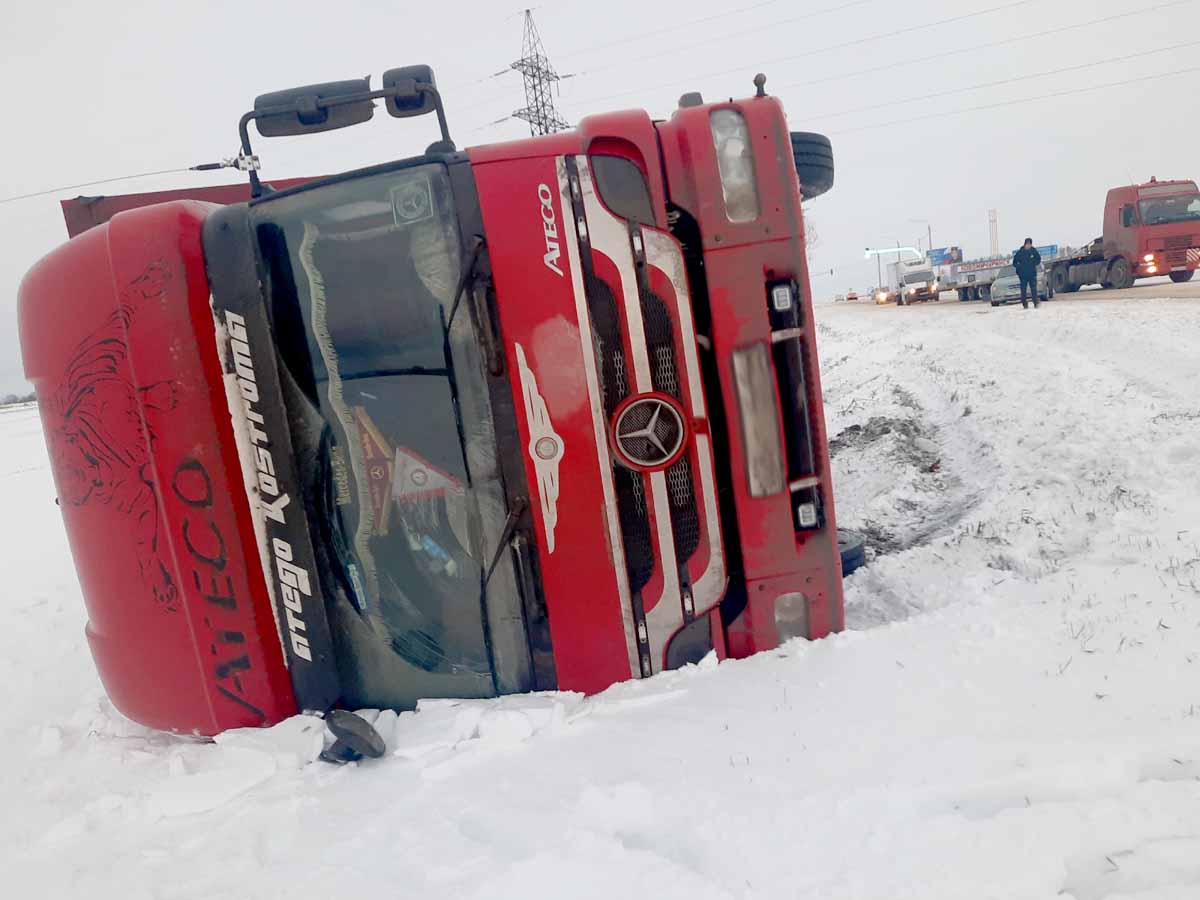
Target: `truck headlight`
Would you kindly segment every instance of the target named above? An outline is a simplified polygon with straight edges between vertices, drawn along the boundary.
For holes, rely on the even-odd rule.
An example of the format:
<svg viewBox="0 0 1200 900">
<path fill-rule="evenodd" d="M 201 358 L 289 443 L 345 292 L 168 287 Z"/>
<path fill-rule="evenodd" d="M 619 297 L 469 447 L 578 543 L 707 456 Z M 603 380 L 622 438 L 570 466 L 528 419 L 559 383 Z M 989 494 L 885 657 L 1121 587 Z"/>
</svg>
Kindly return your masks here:
<svg viewBox="0 0 1200 900">
<path fill-rule="evenodd" d="M 758 218 L 760 210 L 751 140 L 744 117 L 735 109 L 726 108 L 713 111 L 710 116 L 710 127 L 715 148 L 728 220 L 734 222 L 747 222 Z"/>
<path fill-rule="evenodd" d="M 776 385 L 770 351 L 766 345 L 754 345 L 733 351 L 732 359 L 735 389 L 741 426 L 750 495 L 756 498 L 769 496 L 783 491 L 786 486 L 786 472 L 783 454 L 783 434 L 776 394 Z"/>
<path fill-rule="evenodd" d="M 775 600 L 775 622 L 780 642 L 797 637 L 809 639 L 809 601 L 805 594 L 798 592 L 780 594 Z"/>
<path fill-rule="evenodd" d="M 1143 256 L 1143 261 L 1147 263 L 1153 263 L 1155 258 L 1153 253 L 1148 253 Z"/>
</svg>

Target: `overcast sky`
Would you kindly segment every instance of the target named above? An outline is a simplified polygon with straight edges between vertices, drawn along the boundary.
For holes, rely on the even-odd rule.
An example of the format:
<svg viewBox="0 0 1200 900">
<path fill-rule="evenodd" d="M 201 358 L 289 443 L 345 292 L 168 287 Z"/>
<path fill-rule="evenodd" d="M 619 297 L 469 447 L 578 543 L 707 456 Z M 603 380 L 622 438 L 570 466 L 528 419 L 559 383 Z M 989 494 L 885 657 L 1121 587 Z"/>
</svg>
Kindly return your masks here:
<svg viewBox="0 0 1200 900">
<path fill-rule="evenodd" d="M 793 130 L 826 131 L 834 140 L 838 183 L 809 210 L 819 238 L 811 257 L 813 286 L 818 297 L 875 284 L 875 265 L 863 260 L 864 247 L 915 243 L 931 224 L 934 246 L 959 244 L 972 257 L 988 251 L 987 209 L 997 208 L 1004 249 L 1031 234 L 1037 243 L 1079 244 L 1099 234 L 1104 193 L 1110 186 L 1151 177 L 1200 178 L 1199 70 L 1162 78 L 1200 63 L 1200 0 L 1040 37 L 1028 36 L 1162 4 L 1167 0 L 907 0 L 726 0 L 560 2 L 534 9 L 546 48 L 561 73 L 577 73 L 562 83 L 560 109 L 570 122 L 590 112 L 639 106 L 665 118 L 682 91 L 699 90 L 708 98 L 749 95 L 755 71 L 768 74 L 767 90 L 784 98 Z M 123 174 L 182 167 L 234 154 L 237 119 L 259 93 L 301 84 L 380 74 L 393 66 L 422 62 L 435 66 L 453 134 L 460 146 L 521 137 L 526 126 L 514 121 L 488 125 L 524 103 L 519 75 L 488 78 L 520 55 L 521 6 L 471 0 L 435 5 L 362 0 L 209 0 L 201 4 L 59 0 L 7 6 L 0 36 L 0 79 L 5 95 L 0 198 Z M 123 193 L 235 181 L 229 171 L 148 178 L 0 204 L 0 393 L 24 389 L 16 335 L 16 292 L 25 270 L 66 237 L 57 200 L 78 194 Z M 434 122 L 377 116 L 371 123 L 341 132 L 257 143 L 267 177 L 321 174 L 419 153 L 433 137 Z M 1029 102 L 1009 102 L 1133 79 L 1133 84 Z M 960 90 L 1016 77 L 1022 80 L 975 90 Z"/>
</svg>

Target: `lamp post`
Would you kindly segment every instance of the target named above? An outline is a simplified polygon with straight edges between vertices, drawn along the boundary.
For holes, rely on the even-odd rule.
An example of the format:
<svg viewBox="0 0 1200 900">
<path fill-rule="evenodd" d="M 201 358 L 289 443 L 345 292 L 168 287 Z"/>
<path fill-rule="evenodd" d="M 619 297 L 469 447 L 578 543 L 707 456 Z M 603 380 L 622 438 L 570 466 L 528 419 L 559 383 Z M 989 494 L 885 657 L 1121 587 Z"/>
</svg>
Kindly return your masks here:
<svg viewBox="0 0 1200 900">
<path fill-rule="evenodd" d="M 909 220 L 910 223 L 927 224 L 927 242 L 928 240 L 927 248 L 930 252 L 932 249 L 931 224 L 928 220 L 914 218 Z"/>
<path fill-rule="evenodd" d="M 880 254 L 876 252 L 875 255 L 877 263 L 877 289 L 881 289 L 883 287 L 882 283 L 881 266 L 881 258 Z M 870 248 L 865 248 L 865 258 L 869 259 L 873 252 Z"/>
<path fill-rule="evenodd" d="M 877 262 L 877 278 L 882 282 L 880 257 L 884 254 L 896 253 L 897 263 L 901 260 L 903 253 L 911 253 L 918 259 L 923 259 L 922 255 L 917 249 L 907 246 L 901 246 L 898 241 L 895 248 L 865 248 L 864 258 L 868 259 L 875 255 Z M 881 282 L 878 286 L 883 287 Z"/>
</svg>

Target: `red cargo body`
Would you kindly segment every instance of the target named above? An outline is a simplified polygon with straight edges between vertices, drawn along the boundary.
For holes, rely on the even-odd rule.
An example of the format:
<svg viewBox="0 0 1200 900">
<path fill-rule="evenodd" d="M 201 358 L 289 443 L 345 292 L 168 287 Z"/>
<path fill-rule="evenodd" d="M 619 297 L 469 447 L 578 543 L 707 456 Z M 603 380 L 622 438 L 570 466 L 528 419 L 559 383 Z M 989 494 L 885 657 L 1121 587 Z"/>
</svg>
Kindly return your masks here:
<svg viewBox="0 0 1200 900">
<path fill-rule="evenodd" d="M 30 272 L 20 288 L 20 327 L 26 374 L 36 387 L 60 505 L 89 614 L 88 638 L 104 686 L 116 706 L 130 718 L 157 729 L 210 734 L 232 727 L 273 723 L 296 711 L 256 547 L 218 361 L 199 231 L 210 206 L 193 202 L 173 202 L 122 215 L 55 250 Z"/>
</svg>

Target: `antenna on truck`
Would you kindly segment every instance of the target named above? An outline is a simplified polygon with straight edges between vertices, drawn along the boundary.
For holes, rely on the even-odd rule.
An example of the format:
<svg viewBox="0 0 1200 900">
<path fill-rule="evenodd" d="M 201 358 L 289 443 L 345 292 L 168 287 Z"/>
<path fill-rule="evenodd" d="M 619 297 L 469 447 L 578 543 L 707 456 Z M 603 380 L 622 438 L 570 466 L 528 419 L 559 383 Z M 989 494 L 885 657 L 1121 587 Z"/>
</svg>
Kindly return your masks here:
<svg viewBox="0 0 1200 900">
<path fill-rule="evenodd" d="M 242 116 L 238 125 L 240 147 L 238 156 L 192 167 L 199 171 L 232 167 L 248 173 L 252 199 L 264 194 L 264 187 L 258 175 L 261 164 L 251 145 L 248 125 L 253 120 L 260 135 L 264 137 L 286 136 L 315 133 L 353 126 L 372 119 L 375 107 L 374 100 L 383 99 L 389 115 L 402 118 L 436 112 L 441 139 L 427 148 L 427 154 L 453 153 L 456 148 L 449 135 L 443 104 L 430 67 L 425 64 L 389 69 L 383 76 L 383 88 L 375 90 L 370 89 L 370 77 L 303 86 L 257 96 L 253 109 Z"/>
</svg>

